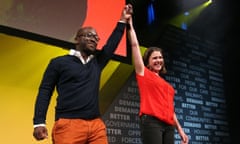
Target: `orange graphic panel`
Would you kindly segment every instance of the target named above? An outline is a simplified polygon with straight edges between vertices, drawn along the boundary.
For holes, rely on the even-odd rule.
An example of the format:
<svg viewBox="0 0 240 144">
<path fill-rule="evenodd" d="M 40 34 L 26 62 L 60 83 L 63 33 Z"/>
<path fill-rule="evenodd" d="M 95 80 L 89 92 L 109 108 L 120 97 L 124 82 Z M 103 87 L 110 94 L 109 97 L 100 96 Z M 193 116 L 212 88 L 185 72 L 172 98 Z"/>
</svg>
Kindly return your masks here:
<svg viewBox="0 0 240 144">
<path fill-rule="evenodd" d="M 88 0 L 87 5 L 87 15 L 85 20 L 83 24 L 83 26 L 92 26 L 95 28 L 96 28 L 98 34 L 101 40 L 100 40 L 98 45 L 98 49 L 101 49 L 107 40 L 108 36 L 109 37 L 115 26 L 120 17 L 122 9 L 125 4 L 125 0 Z M 126 32 L 125 35 L 119 45 L 115 53 L 117 55 L 124 56 L 128 55 L 126 53 Z"/>
</svg>

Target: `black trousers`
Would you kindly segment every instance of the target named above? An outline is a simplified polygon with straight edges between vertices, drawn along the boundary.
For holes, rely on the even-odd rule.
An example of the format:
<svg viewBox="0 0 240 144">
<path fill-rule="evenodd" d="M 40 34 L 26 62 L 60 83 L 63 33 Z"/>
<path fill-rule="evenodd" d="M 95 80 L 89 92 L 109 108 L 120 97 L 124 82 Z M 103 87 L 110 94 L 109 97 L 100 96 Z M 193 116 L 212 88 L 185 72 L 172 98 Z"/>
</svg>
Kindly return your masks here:
<svg viewBox="0 0 240 144">
<path fill-rule="evenodd" d="M 170 125 L 152 116 L 150 116 L 145 114 L 140 117 L 140 121 L 141 135 L 143 144 L 174 144 L 174 133 L 175 127 L 172 125 Z"/>
</svg>

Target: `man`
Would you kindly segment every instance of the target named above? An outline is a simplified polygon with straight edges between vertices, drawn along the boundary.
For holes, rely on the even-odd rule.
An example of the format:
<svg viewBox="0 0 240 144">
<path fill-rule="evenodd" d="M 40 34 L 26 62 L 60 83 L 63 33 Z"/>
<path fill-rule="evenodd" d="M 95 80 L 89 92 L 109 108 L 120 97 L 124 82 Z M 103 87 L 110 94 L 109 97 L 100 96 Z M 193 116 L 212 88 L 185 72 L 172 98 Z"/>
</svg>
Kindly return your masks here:
<svg viewBox="0 0 240 144">
<path fill-rule="evenodd" d="M 45 124 L 47 110 L 55 87 L 58 93 L 55 117 L 55 121 L 52 133 L 53 144 L 108 144 L 107 140 L 106 127 L 100 116 L 98 96 L 99 96 L 99 92 L 100 76 L 103 69 L 111 58 L 122 37 L 128 21 L 132 13 L 132 6 L 128 3 L 123 9 L 120 19 L 108 40 L 101 51 L 95 51 L 99 40 L 96 30 L 92 27 L 86 27 L 80 28 L 75 38 L 76 42 L 76 48 L 70 50 L 69 55 L 60 56 L 51 60 L 46 69 L 40 85 L 36 101 L 35 108 L 34 119 L 33 117 L 34 129 L 33 136 L 38 140 L 42 140 L 48 137 L 48 133 Z"/>
</svg>

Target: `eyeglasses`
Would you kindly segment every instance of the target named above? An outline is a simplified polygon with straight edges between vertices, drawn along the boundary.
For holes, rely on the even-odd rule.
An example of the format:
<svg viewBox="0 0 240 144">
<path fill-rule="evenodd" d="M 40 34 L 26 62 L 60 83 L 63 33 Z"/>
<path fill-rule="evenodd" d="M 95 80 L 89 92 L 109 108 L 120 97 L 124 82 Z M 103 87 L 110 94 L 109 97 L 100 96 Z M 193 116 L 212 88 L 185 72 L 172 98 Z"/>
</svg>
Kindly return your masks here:
<svg viewBox="0 0 240 144">
<path fill-rule="evenodd" d="M 81 36 L 88 38 L 93 38 L 97 41 L 99 41 L 101 39 L 98 37 L 99 36 L 90 32 L 89 33 L 83 34 L 78 35 L 78 37 L 82 37 Z"/>
</svg>

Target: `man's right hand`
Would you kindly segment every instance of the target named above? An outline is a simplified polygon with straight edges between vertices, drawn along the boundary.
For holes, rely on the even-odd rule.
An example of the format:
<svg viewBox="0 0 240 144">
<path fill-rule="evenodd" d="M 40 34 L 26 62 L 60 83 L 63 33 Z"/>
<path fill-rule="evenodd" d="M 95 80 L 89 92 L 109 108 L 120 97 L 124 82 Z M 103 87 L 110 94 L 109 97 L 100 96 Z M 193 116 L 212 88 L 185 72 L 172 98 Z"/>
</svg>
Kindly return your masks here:
<svg viewBox="0 0 240 144">
<path fill-rule="evenodd" d="M 42 140 L 49 137 L 48 136 L 47 128 L 43 126 L 38 126 L 40 127 L 35 127 L 34 130 L 33 135 L 36 140 Z"/>
<path fill-rule="evenodd" d="M 121 16 L 120 20 L 126 22 L 127 23 L 129 19 L 132 15 L 133 13 L 133 9 L 131 4 L 128 4 L 124 6 Z"/>
</svg>

